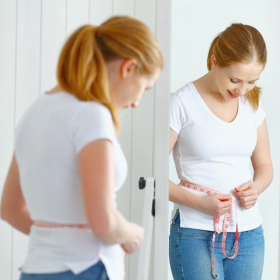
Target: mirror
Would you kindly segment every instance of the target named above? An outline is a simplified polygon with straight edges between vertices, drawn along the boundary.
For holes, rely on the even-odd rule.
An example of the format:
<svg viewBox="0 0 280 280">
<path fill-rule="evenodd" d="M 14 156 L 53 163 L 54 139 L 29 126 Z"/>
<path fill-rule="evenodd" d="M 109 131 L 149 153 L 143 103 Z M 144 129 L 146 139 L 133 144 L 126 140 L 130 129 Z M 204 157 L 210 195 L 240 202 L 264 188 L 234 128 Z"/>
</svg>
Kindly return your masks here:
<svg viewBox="0 0 280 280">
<path fill-rule="evenodd" d="M 20 1 L 0 1 L 0 20 L 1 26 L 5 26 L 0 33 L 0 59 L 1 63 L 0 68 L 1 79 L 0 88 L 0 194 L 2 190 L 13 151 L 14 129 L 23 114 L 41 93 L 52 88 L 56 83 L 56 68 L 58 56 L 65 39 L 78 27 L 88 23 L 98 25 L 112 15 L 127 15 L 142 20 L 155 33 L 159 36 L 159 40 L 164 49 L 164 56 L 169 56 L 169 49 L 164 46 L 165 40 L 170 38 L 165 33 L 171 23 L 164 16 L 170 9 L 168 1 L 156 0 L 143 1 L 131 0 L 77 0 Z M 135 110 L 129 109 L 122 111 L 122 128 L 119 140 L 127 160 L 129 171 L 125 184 L 117 196 L 117 204 L 124 217 L 138 224 L 142 223 L 144 192 L 138 189 L 138 181 L 140 177 L 155 177 L 160 188 L 156 195 L 158 205 L 162 210 L 158 212 L 159 219 L 155 224 L 154 231 L 158 235 L 154 245 L 162 249 L 154 251 L 155 263 L 151 262 L 151 274 L 158 273 L 157 279 L 165 280 L 166 274 L 162 267 L 167 269 L 168 263 L 167 251 L 168 243 L 168 225 L 166 220 L 168 197 L 167 183 L 168 173 L 168 156 L 167 152 L 168 138 L 168 119 L 169 69 L 167 61 L 165 73 L 161 75 L 155 87 L 147 92 L 141 101 L 141 105 Z M 12 228 L 0 219 L 0 278 L 9 280 L 19 278 L 19 268 L 26 258 L 29 238 Z M 139 249 L 135 254 L 126 256 L 126 273 L 127 279 L 136 279 L 138 269 L 138 261 Z M 159 139 L 165 139 L 159 144 L 155 144 Z M 157 269 L 153 272 L 153 265 L 157 265 Z M 155 124 L 157 120 L 157 129 Z"/>
<path fill-rule="evenodd" d="M 266 113 L 266 118 L 270 142 L 270 147 L 274 170 L 274 177 L 271 184 L 259 198 L 259 206 L 263 220 L 263 226 L 265 234 L 265 258 L 263 274 L 263 279 L 278 279 L 279 255 L 279 204 L 280 140 L 280 131 L 279 127 L 280 115 L 279 111 L 280 101 L 280 96 L 278 89 L 280 54 L 280 20 L 279 16 L 280 8 L 280 3 L 276 0 L 271 0 L 267 2 L 250 0 L 246 1 L 237 0 L 233 2 L 225 1 L 199 1 L 172 1 L 171 63 L 171 92 L 175 92 L 189 82 L 194 81 L 208 72 L 206 61 L 210 44 L 217 34 L 221 32 L 233 22 L 251 25 L 258 29 L 264 37 L 267 46 L 268 54 L 268 61 L 257 85 L 262 88 L 261 100 Z M 172 155 L 170 158 L 170 179 L 177 184 L 179 182 Z M 173 203 L 170 202 L 170 218 L 173 207 Z M 169 280 L 174 279 L 169 270 Z"/>
</svg>

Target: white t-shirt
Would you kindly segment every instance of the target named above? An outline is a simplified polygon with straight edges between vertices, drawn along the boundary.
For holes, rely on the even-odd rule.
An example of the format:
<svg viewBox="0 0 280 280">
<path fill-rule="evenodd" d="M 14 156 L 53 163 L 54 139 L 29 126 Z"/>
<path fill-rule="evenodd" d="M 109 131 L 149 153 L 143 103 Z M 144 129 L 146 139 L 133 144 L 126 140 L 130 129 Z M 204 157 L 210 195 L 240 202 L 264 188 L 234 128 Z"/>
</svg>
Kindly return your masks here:
<svg viewBox="0 0 280 280">
<path fill-rule="evenodd" d="M 61 92 L 53 94 L 42 94 L 27 111 L 16 128 L 15 153 L 19 169 L 21 188 L 32 220 L 64 224 L 88 224 L 83 202 L 78 168 L 77 157 L 82 148 L 91 142 L 100 139 L 109 139 L 113 145 L 113 151 L 115 171 L 115 191 L 119 190 L 125 181 L 127 170 L 126 161 L 116 136 L 110 112 L 104 105 L 96 102 L 85 102 L 78 100 L 75 96 L 65 92 Z M 52 273 L 70 270 L 76 274 L 80 273 L 101 260 L 104 264 L 111 280 L 124 280 L 124 255 L 120 244 L 107 244 L 98 239 L 90 229 L 64 228 L 43 228 L 32 226 L 30 236 L 28 255 L 26 260 L 21 269 L 24 273 Z"/>
<path fill-rule="evenodd" d="M 225 194 L 234 194 L 234 188 L 252 180 L 252 170 L 251 157 L 256 145 L 257 139 L 257 127 L 263 122 L 265 115 L 261 102 L 257 111 L 254 111 L 249 101 L 240 97 L 238 100 L 239 104 L 237 116 L 232 122 L 228 123 L 217 117 L 208 107 L 192 83 L 189 83 L 170 96 L 170 126 L 179 136 L 173 150 L 173 156 L 179 180 L 180 179 L 195 184 L 217 190 Z M 186 206 L 175 204 L 174 211 L 179 207 L 181 222 L 181 227 L 186 227 L 214 231 L 214 218 L 202 212 Z M 246 231 L 258 227 L 262 222 L 262 218 L 259 210 L 258 203 L 253 207 L 247 210 L 241 207 L 237 198 L 237 216 L 239 231 Z M 236 224 L 235 207 L 234 202 L 231 214 L 231 219 L 228 231 L 234 233 Z M 206 194 L 178 185 L 178 186 L 199 196 L 207 195 Z M 220 229 L 222 228 L 223 216 L 220 219 Z"/>
</svg>

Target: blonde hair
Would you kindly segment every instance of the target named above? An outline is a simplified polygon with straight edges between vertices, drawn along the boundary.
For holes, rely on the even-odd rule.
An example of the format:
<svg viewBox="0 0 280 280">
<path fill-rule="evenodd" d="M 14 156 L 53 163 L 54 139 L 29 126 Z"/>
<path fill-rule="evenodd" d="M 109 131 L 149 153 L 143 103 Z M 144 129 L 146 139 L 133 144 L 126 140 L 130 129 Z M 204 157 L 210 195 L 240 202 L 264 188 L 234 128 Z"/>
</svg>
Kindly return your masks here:
<svg viewBox="0 0 280 280">
<path fill-rule="evenodd" d="M 109 85 L 106 67 L 105 63 L 119 58 L 130 59 L 135 59 L 137 62 L 137 69 L 141 75 L 151 75 L 158 69 L 163 68 L 163 61 L 161 52 L 154 36 L 148 27 L 140 21 L 126 16 L 115 16 L 110 18 L 99 26 L 86 25 L 81 27 L 72 34 L 66 42 L 61 52 L 58 63 L 57 72 L 57 78 L 59 86 L 64 90 L 74 95 L 79 99 L 85 101 L 96 101 L 102 103 L 110 110 L 116 130 L 119 130 L 119 116 L 118 109 L 111 97 L 109 90 Z"/>
<path fill-rule="evenodd" d="M 244 25 L 240 23 L 234 23 L 225 30 L 216 36 L 211 45 L 208 54 L 207 63 L 207 67 L 210 72 L 211 66 L 211 56 L 214 55 L 217 61 L 217 65 L 221 67 L 227 67 L 235 63 L 244 63 L 257 62 L 264 66 L 267 61 L 267 51 L 265 42 L 261 34 L 257 29 L 253 27 L 248 25 Z M 261 92 L 260 88 L 256 86 L 250 91 L 246 95 L 247 99 L 249 99 L 255 111 L 258 107 L 259 103 L 259 97 Z"/>
</svg>

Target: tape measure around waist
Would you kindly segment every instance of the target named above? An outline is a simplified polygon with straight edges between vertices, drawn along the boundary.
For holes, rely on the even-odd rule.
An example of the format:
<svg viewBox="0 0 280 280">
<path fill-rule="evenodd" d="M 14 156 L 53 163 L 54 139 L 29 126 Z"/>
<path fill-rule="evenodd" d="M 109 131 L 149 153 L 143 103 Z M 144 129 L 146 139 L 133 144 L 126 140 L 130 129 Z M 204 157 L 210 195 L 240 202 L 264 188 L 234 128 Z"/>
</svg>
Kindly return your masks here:
<svg viewBox="0 0 280 280">
<path fill-rule="evenodd" d="M 74 228 L 85 229 L 89 229 L 90 227 L 89 225 L 85 224 L 63 224 L 53 223 L 41 221 L 34 221 L 33 225 L 38 227 L 49 228 Z"/>
<path fill-rule="evenodd" d="M 230 209 L 224 214 L 224 218 L 222 232 L 223 232 L 222 241 L 222 251 L 226 258 L 233 259 L 237 256 L 238 252 L 238 250 L 239 244 L 238 246 L 239 238 L 238 232 L 237 213 L 237 209 L 236 200 L 233 196 L 232 199 L 235 203 L 236 226 L 235 237 L 235 250 L 233 255 L 229 257 L 226 253 L 225 246 L 227 234 L 231 213 L 231 209 Z M 222 194 L 221 192 L 205 187 L 200 186 L 181 180 L 180 185 L 184 186 L 184 187 L 198 191 L 204 193 L 208 195 L 213 194 Z M 219 278 L 219 274 L 215 274 L 215 256 L 214 252 L 215 244 L 215 235 L 221 233 L 221 231 L 219 227 L 219 223 L 220 217 L 215 217 L 214 220 L 214 227 L 215 229 L 212 240 L 213 255 L 212 262 L 212 274 L 215 278 Z"/>
</svg>

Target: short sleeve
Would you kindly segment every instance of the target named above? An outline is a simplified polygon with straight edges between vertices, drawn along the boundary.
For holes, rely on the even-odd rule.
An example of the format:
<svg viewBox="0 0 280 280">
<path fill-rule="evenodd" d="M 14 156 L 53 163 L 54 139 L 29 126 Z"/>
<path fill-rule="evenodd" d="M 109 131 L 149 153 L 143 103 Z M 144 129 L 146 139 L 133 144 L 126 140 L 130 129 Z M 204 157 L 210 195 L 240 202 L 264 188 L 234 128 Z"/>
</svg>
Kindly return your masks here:
<svg viewBox="0 0 280 280">
<path fill-rule="evenodd" d="M 259 101 L 259 105 L 257 110 L 254 113 L 254 119 L 255 127 L 258 128 L 262 123 L 265 118 L 266 114 L 266 113 L 263 108 L 261 101 Z"/>
<path fill-rule="evenodd" d="M 182 129 L 183 128 L 186 121 L 186 116 L 184 108 L 180 98 L 177 94 L 174 93 L 170 95 L 170 128 L 172 128 L 178 135 Z"/>
<path fill-rule="evenodd" d="M 111 114 L 108 108 L 101 104 L 96 102 L 86 102 L 86 104 L 83 104 L 78 110 L 72 124 L 72 137 L 75 149 L 78 154 L 81 151 L 83 147 L 92 142 L 101 139 L 107 139 L 113 142 L 116 136 Z"/>
</svg>

